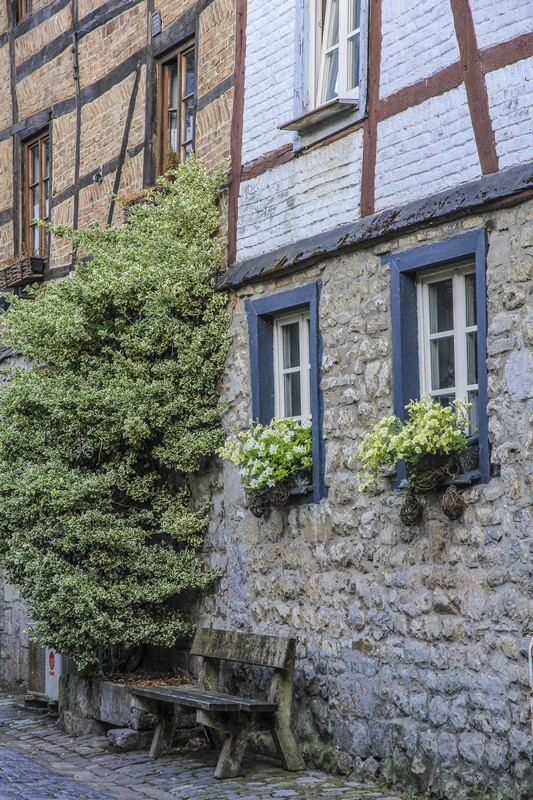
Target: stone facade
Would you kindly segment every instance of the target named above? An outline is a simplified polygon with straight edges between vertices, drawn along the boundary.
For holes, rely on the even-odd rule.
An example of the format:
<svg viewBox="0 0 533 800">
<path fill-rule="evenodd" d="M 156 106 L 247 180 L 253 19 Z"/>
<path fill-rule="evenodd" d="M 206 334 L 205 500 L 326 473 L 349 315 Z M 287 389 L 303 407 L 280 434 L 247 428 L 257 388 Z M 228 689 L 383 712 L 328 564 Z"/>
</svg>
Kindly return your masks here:
<svg viewBox="0 0 533 800">
<path fill-rule="evenodd" d="M 214 489 L 214 516 L 208 544 L 211 565 L 224 569 L 224 576 L 198 617 L 205 623 L 296 637 L 298 641 L 297 731 L 317 764 L 406 783 L 421 791 L 430 787 L 443 798 L 530 798 L 533 794 L 526 646 L 533 631 L 533 511 L 531 501 L 533 485 L 533 338 L 533 232 L 530 203 L 414 233 L 319 264 L 301 274 L 240 289 L 233 313 L 233 342 L 226 375 L 227 431 L 243 428 L 251 417 L 248 333 L 243 302 L 321 278 L 320 325 L 323 341 L 322 380 L 328 497 L 319 504 L 288 507 L 258 521 L 248 512 L 236 468 L 227 465 Z M 357 466 L 350 462 L 362 434 L 382 415 L 392 413 L 390 288 L 388 267 L 381 257 L 485 227 L 490 228 L 487 266 L 489 419 L 492 461 L 499 466 L 499 476 L 464 490 L 467 508 L 462 522 L 448 522 L 439 506 L 439 492 L 426 497 L 425 521 L 416 529 L 405 528 L 399 521 L 400 498 L 396 493 L 372 499 L 357 494 Z"/>
</svg>

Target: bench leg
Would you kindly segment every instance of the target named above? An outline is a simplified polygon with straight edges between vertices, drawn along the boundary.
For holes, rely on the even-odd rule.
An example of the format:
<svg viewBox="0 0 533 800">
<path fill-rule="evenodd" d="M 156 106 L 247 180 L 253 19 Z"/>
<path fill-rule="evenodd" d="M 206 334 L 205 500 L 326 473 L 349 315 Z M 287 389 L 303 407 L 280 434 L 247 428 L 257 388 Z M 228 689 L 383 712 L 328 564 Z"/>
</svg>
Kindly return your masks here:
<svg viewBox="0 0 533 800">
<path fill-rule="evenodd" d="M 297 771 L 305 769 L 305 764 L 301 755 L 299 747 L 289 727 L 279 725 L 272 730 L 273 739 L 279 756 L 285 769 L 289 771 Z"/>
<path fill-rule="evenodd" d="M 168 709 L 161 709 L 159 722 L 155 730 L 150 749 L 149 756 L 155 758 L 164 755 L 170 751 L 173 739 L 175 724 L 174 708 Z"/>
<path fill-rule="evenodd" d="M 219 779 L 234 777 L 238 775 L 248 737 L 247 732 L 242 732 L 228 734 L 223 744 L 214 775 Z"/>
</svg>

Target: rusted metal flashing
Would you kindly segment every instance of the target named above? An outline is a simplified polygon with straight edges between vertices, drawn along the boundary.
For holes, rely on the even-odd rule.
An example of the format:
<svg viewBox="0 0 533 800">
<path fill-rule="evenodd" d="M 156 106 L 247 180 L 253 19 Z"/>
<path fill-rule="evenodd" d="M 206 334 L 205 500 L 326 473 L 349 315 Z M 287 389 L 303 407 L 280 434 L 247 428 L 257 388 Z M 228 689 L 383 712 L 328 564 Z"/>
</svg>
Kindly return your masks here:
<svg viewBox="0 0 533 800">
<path fill-rule="evenodd" d="M 517 203 L 533 197 L 533 160 L 524 164 L 491 174 L 449 190 L 445 190 L 402 206 L 389 209 L 290 244 L 233 266 L 220 280 L 217 288 L 224 289 L 235 288 L 244 284 L 266 280 L 301 270 L 326 259 L 369 246 L 378 242 L 429 225 L 434 226 L 454 218 Z"/>
</svg>

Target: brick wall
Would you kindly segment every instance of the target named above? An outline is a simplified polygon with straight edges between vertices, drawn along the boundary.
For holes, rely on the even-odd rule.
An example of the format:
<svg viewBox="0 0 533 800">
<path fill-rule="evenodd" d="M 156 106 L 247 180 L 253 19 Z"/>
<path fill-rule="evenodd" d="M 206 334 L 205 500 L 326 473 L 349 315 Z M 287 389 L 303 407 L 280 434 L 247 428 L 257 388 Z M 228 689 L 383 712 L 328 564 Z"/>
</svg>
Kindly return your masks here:
<svg viewBox="0 0 533 800">
<path fill-rule="evenodd" d="M 400 204 L 481 176 L 481 172 L 469 114 L 464 85 L 441 96 L 430 99 L 414 108 L 409 109 L 379 124 L 377 140 L 376 185 L 376 210 Z"/>
<path fill-rule="evenodd" d="M 146 0 L 142 0 L 114 16 L 107 14 L 104 22 L 87 31 L 87 24 L 104 5 L 103 0 L 79 0 L 78 13 L 82 34 L 78 38 L 79 87 L 82 94 L 79 173 L 83 184 L 79 194 L 79 225 L 97 220 L 105 224 L 110 206 L 110 194 L 115 182 L 117 160 L 122 144 L 137 64 L 140 63 L 141 76 L 127 140 L 127 149 L 118 192 L 139 191 L 143 185 L 146 102 L 146 68 L 144 64 L 148 25 Z M 53 189 L 52 222 L 72 223 L 77 131 L 76 124 L 76 86 L 71 48 L 72 11 L 70 4 L 22 33 L 15 29 L 12 36 L 18 78 L 16 89 L 21 131 L 32 125 L 30 116 L 51 110 L 51 132 L 53 151 Z M 209 94 L 197 118 L 197 151 L 212 169 L 228 160 L 233 94 L 235 12 L 232 0 L 213 0 L 208 5 L 192 0 L 164 0 L 156 5 L 161 14 L 163 35 L 180 22 L 183 13 L 193 26 L 196 7 L 199 58 L 198 97 Z M 1 132 L 12 125 L 10 57 L 9 36 L 0 48 L 0 155 L 2 162 L 0 213 L 8 214 L 13 190 L 11 135 L 3 142 Z M 13 227 L 10 219 L 0 225 L 0 259 L 10 257 L 19 246 L 13 242 Z M 67 245 L 53 240 L 50 261 L 51 268 L 67 266 L 71 257 Z M 102 183 L 92 183 L 92 177 L 103 163 L 105 169 Z M 0 10 L 0 32 L 8 30 L 4 4 Z M 168 39 L 169 49 L 182 43 L 177 35 Z M 33 1 L 34 14 L 48 4 Z M 113 222 L 122 221 L 122 211 L 117 208 Z M 47 119 L 41 115 L 38 124 L 44 127 Z M 216 87 L 223 81 L 227 82 L 220 92 Z M 129 61 L 129 70 L 121 67 Z"/>
<path fill-rule="evenodd" d="M 249 0 L 248 5 L 245 96 L 243 145 L 242 159 L 245 163 L 292 141 L 292 133 L 278 130 L 278 126 L 290 120 L 294 115 L 295 45 L 295 0 L 272 0 L 268 2 L 261 0 Z"/>
<path fill-rule="evenodd" d="M 459 53 L 455 37 L 453 19 L 449 2 L 436 3 L 432 0 L 419 0 L 415 3 L 405 0 L 384 0 L 382 15 L 383 20 L 382 37 L 383 56 L 381 65 L 380 94 L 384 97 L 405 86 L 427 77 L 457 60 Z"/>
</svg>

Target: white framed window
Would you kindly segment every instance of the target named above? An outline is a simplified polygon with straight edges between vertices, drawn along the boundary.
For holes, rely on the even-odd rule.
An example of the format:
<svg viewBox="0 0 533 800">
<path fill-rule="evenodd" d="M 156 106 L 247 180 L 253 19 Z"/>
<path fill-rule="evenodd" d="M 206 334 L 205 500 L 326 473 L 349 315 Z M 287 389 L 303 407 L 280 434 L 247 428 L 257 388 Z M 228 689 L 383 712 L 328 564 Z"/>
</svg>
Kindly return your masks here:
<svg viewBox="0 0 533 800">
<path fill-rule="evenodd" d="M 470 435 L 478 432 L 478 365 L 476 287 L 475 263 L 466 263 L 451 269 L 433 271 L 429 274 L 421 273 L 417 278 L 419 334 L 420 386 L 422 394 L 428 394 L 446 406 L 454 400 L 465 400 L 472 404 L 470 415 Z"/>
<path fill-rule="evenodd" d="M 274 377 L 275 399 L 275 416 L 281 418 L 290 417 L 300 419 L 310 416 L 311 412 L 310 387 L 310 315 L 308 311 L 277 316 L 273 319 L 274 345 Z"/>
<path fill-rule="evenodd" d="M 313 31 L 312 52 L 312 70 L 311 81 L 316 107 L 335 99 L 357 101 L 360 96 L 361 70 L 361 49 L 363 38 L 361 26 L 362 8 L 365 4 L 365 0 L 312 0 L 312 27 Z"/>
</svg>

